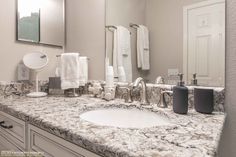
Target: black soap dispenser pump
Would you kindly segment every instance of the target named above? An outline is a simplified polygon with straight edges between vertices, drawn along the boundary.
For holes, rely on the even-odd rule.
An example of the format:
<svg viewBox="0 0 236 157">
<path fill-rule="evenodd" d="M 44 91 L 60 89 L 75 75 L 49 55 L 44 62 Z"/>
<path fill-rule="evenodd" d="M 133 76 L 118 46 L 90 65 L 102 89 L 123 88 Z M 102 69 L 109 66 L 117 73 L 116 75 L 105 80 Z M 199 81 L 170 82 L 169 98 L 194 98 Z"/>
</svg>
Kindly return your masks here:
<svg viewBox="0 0 236 157">
<path fill-rule="evenodd" d="M 191 81 L 191 85 L 196 86 L 198 85 L 196 77 L 197 77 L 197 74 L 195 72 L 193 75 L 193 79 Z"/>
<path fill-rule="evenodd" d="M 188 88 L 184 86 L 183 75 L 184 74 L 178 74 L 179 78 L 180 76 L 180 81 L 179 81 L 177 86 L 173 87 L 173 109 L 175 113 L 182 114 L 187 114 L 188 110 Z"/>
</svg>

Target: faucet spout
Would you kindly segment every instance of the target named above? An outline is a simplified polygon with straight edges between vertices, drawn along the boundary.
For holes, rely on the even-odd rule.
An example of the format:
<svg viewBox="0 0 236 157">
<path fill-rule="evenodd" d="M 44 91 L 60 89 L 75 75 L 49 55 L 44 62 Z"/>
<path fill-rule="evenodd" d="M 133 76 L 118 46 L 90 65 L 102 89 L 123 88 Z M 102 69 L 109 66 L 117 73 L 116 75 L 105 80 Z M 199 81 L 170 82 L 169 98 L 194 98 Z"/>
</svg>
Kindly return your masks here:
<svg viewBox="0 0 236 157">
<path fill-rule="evenodd" d="M 149 103 L 147 99 L 147 91 L 146 84 L 143 78 L 140 77 L 138 78 L 134 81 L 133 86 L 135 88 L 139 87 L 140 83 L 142 88 L 141 91 L 141 104 L 144 105 L 149 105 Z"/>
<path fill-rule="evenodd" d="M 138 87 L 141 82 L 145 84 L 144 81 L 144 79 L 140 77 L 136 79 L 133 85 L 135 88 Z"/>
<path fill-rule="evenodd" d="M 164 108 L 168 108 L 167 102 L 166 101 L 165 94 L 170 95 L 168 96 L 172 96 L 173 95 L 173 91 L 163 90 L 162 92 L 161 90 L 160 99 L 160 106 L 158 107 Z"/>
</svg>

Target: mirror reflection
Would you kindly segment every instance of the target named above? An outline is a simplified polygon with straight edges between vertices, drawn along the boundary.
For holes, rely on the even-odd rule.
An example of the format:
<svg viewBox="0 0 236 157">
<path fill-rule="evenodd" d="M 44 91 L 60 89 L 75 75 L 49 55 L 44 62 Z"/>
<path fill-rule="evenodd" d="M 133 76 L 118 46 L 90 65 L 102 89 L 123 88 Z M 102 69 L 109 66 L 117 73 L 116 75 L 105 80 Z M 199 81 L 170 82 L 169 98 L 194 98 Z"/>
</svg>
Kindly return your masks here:
<svg viewBox="0 0 236 157">
<path fill-rule="evenodd" d="M 18 0 L 17 3 L 17 39 L 19 41 L 38 43 L 57 46 L 63 46 L 64 44 L 64 0 Z"/>
<path fill-rule="evenodd" d="M 178 81 L 178 73 L 183 73 L 185 82 L 189 85 L 195 82 L 192 80 L 196 77 L 198 85 L 209 86 L 224 86 L 224 81 L 225 75 L 224 71 L 225 67 L 225 0 L 215 0 L 211 1 L 205 0 L 185 0 L 181 1 L 177 0 L 106 0 L 106 66 L 113 66 L 115 75 L 114 76 L 118 81 L 131 82 L 139 76 L 145 78 L 147 82 L 154 83 L 158 76 L 162 76 L 167 84 L 176 84 Z"/>
<path fill-rule="evenodd" d="M 39 43 L 39 36 L 40 30 L 39 32 L 40 26 L 40 17 L 39 19 L 40 13 L 40 9 L 38 4 L 33 1 L 25 0 L 18 0 L 18 40 L 22 40 L 27 41 Z M 25 7 L 29 5 L 30 7 Z"/>
</svg>

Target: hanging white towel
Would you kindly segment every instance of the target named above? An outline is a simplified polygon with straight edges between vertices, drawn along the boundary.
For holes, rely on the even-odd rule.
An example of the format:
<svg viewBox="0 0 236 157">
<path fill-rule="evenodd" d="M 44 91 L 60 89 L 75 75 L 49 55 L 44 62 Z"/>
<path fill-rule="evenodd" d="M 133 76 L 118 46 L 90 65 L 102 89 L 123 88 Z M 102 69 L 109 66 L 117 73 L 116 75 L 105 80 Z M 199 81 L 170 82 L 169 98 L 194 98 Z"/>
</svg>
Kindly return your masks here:
<svg viewBox="0 0 236 157">
<path fill-rule="evenodd" d="M 119 72 L 118 68 L 121 67 L 123 67 L 124 68 L 126 80 L 129 82 L 132 82 L 132 71 L 131 52 L 131 46 L 130 39 L 131 39 L 130 35 L 130 31 L 126 28 L 122 26 L 117 26 L 117 28 L 114 32 L 114 38 L 113 57 L 114 76 L 119 78 Z"/>
<path fill-rule="evenodd" d="M 140 29 L 140 25 L 137 29 L 137 66 L 138 68 L 142 68 L 142 64 L 141 57 L 142 59 L 141 55 L 143 52 L 143 48 L 144 50 L 143 46 L 144 48 L 143 41 L 143 32 L 141 28 Z"/>
<path fill-rule="evenodd" d="M 79 77 L 79 53 L 65 53 L 61 55 L 61 87 L 63 90 L 73 88 L 78 88 L 80 84 Z"/>
<path fill-rule="evenodd" d="M 127 82 L 125 71 L 125 70 L 123 66 L 119 66 L 118 69 L 118 75 L 119 73 L 118 80 L 120 82 Z"/>
<path fill-rule="evenodd" d="M 106 76 L 106 86 L 109 87 L 113 87 L 114 85 L 114 73 L 113 66 L 109 66 L 107 67 Z"/>
<path fill-rule="evenodd" d="M 79 78 L 80 86 L 85 86 L 86 83 L 87 85 L 88 79 L 88 58 L 86 57 L 79 57 Z"/>
<path fill-rule="evenodd" d="M 149 53 L 150 55 L 149 44 L 149 32 L 147 27 L 142 25 L 139 25 L 138 29 L 137 30 L 137 64 L 138 68 L 141 68 L 143 70 L 150 70 L 150 58 Z"/>
</svg>

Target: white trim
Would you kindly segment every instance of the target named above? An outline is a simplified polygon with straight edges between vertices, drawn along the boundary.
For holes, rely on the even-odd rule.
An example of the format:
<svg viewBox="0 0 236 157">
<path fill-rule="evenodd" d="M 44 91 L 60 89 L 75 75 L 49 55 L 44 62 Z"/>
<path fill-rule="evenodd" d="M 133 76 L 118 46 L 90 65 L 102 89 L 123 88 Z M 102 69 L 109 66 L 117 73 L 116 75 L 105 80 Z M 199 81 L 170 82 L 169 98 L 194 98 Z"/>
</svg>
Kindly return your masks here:
<svg viewBox="0 0 236 157">
<path fill-rule="evenodd" d="M 69 142 L 61 138 L 56 136 L 37 127 L 30 124 L 28 126 L 28 141 L 29 151 L 40 152 L 44 152 L 45 154 L 45 156 L 50 156 L 59 157 L 58 152 L 55 152 L 55 149 L 50 149 L 50 147 L 55 147 L 68 154 L 73 154 L 70 156 L 82 157 L 80 156 L 87 157 L 102 157 L 86 149 Z M 34 142 L 36 137 L 40 138 L 42 142 L 43 142 L 45 146 L 50 146 L 47 150 L 43 150 L 43 148 L 42 148 Z"/>
<path fill-rule="evenodd" d="M 188 37 L 188 11 L 193 9 L 202 7 L 207 6 L 208 6 L 220 3 L 225 3 L 225 0 L 208 0 L 201 2 L 186 6 L 183 7 L 183 67 L 184 79 L 186 82 L 187 84 L 188 78 L 187 74 L 188 72 L 188 43 L 187 45 Z"/>
</svg>

